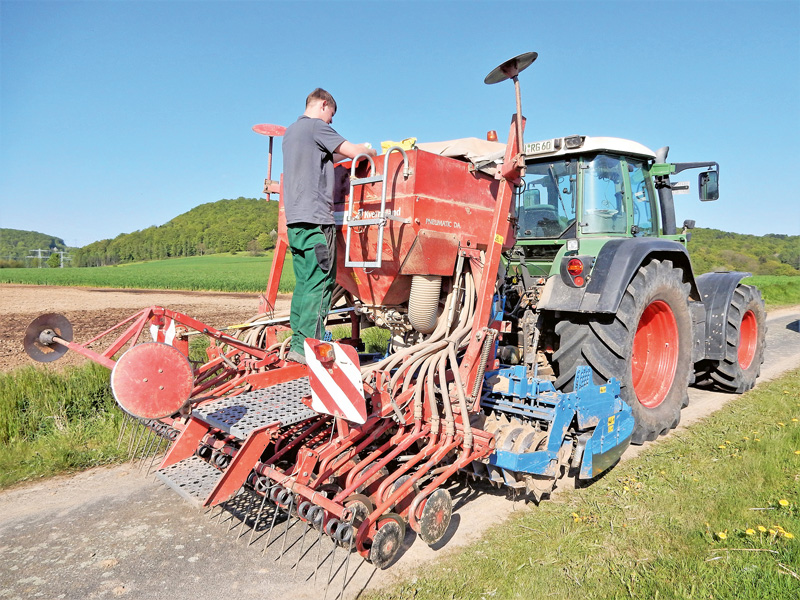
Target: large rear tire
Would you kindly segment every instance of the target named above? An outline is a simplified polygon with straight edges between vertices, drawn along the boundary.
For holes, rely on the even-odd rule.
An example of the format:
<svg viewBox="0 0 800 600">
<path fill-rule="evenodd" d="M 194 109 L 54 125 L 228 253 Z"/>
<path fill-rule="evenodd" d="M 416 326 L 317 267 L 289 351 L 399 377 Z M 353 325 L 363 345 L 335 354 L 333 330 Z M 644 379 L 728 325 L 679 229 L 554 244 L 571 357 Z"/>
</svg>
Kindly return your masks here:
<svg viewBox="0 0 800 600">
<path fill-rule="evenodd" d="M 561 342 L 553 357 L 558 373 L 556 387 L 565 391 L 572 391 L 576 368 L 584 363 L 592 368 L 594 383 L 601 384 L 614 376 L 620 381 L 622 398 L 632 407 L 635 420 L 632 442 L 638 444 L 652 440 L 677 426 L 682 408 L 688 404 L 688 388 L 692 367 L 692 325 L 688 302 L 690 286 L 684 279 L 683 271 L 668 260 L 653 260 L 640 268 L 626 290 L 616 315 L 570 315 L 556 324 L 555 331 Z"/>
<path fill-rule="evenodd" d="M 753 388 L 764 359 L 766 328 L 766 313 L 763 300 L 757 287 L 740 284 L 735 290 L 729 307 L 726 328 L 726 355 L 724 359 L 713 364 L 707 374 L 717 387 L 729 392 L 742 393 Z"/>
</svg>

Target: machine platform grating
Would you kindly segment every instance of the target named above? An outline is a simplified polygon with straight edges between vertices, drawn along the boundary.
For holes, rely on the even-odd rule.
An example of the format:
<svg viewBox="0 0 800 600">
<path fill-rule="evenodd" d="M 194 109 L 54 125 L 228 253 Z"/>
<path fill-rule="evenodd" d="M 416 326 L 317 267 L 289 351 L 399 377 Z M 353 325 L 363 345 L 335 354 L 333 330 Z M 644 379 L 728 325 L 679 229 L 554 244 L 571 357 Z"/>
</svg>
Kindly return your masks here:
<svg viewBox="0 0 800 600">
<path fill-rule="evenodd" d="M 156 471 L 156 477 L 190 502 L 198 506 L 202 506 L 205 500 L 211 493 L 221 478 L 223 473 L 197 456 L 192 456 L 177 463 Z"/>
<path fill-rule="evenodd" d="M 308 378 L 304 378 L 274 385 L 268 388 L 259 389 L 233 397 L 221 399 L 198 407 L 194 410 L 193 415 L 207 423 L 240 439 L 244 439 L 254 430 L 275 423 L 285 426 L 305 420 L 318 414 L 303 404 L 300 398 L 311 394 Z"/>
</svg>

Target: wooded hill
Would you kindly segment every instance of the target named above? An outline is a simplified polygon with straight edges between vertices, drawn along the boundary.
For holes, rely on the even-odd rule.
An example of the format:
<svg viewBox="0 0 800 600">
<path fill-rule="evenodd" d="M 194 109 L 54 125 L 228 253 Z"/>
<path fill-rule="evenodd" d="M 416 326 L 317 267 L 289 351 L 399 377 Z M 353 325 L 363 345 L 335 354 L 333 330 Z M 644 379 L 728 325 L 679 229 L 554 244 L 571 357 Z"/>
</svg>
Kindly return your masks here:
<svg viewBox="0 0 800 600">
<path fill-rule="evenodd" d="M 251 251 L 258 252 L 274 247 L 277 232 L 278 212 L 278 203 L 252 198 L 239 197 L 200 205 L 160 226 L 155 226 L 128 234 L 122 234 L 113 239 L 95 242 L 73 252 L 73 266 L 100 266 L 139 261 L 229 252 Z"/>
<path fill-rule="evenodd" d="M 72 266 L 97 266 L 166 258 L 243 251 L 260 252 L 274 247 L 277 229 L 278 203 L 259 199 L 242 197 L 203 204 L 173 219 L 166 224 L 96 242 L 72 251 Z M 717 270 L 749 271 L 755 275 L 800 275 L 800 236 L 773 234 L 758 236 L 726 232 L 714 229 L 694 229 L 692 233 L 689 249 L 696 274 Z M 0 229 L 0 259 L 28 256 L 34 248 L 64 248 L 63 239 L 34 232 Z"/>
<path fill-rule="evenodd" d="M 0 228 L 0 265 L 7 266 L 13 262 L 19 262 L 18 266 L 22 266 L 27 256 L 36 256 L 38 248 L 44 251 L 42 256 L 46 259 L 51 249 L 66 250 L 66 246 L 63 239 L 38 232 L 4 228 Z"/>
<path fill-rule="evenodd" d="M 792 236 L 780 234 L 768 234 L 764 236 L 758 236 L 726 232 L 714 229 L 694 229 L 688 247 L 694 269 L 696 274 L 712 271 L 746 271 L 756 275 L 800 275 L 800 236 Z"/>
</svg>

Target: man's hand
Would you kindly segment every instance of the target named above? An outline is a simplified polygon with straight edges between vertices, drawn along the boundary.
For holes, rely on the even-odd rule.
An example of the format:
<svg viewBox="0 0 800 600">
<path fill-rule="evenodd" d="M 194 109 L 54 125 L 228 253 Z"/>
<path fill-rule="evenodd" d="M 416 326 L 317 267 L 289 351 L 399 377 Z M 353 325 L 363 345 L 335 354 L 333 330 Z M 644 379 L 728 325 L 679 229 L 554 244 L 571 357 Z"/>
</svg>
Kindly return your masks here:
<svg viewBox="0 0 800 600">
<path fill-rule="evenodd" d="M 370 147 L 366 144 L 353 144 L 345 140 L 334 152 L 334 158 L 337 162 L 346 158 L 354 158 L 360 154 L 367 154 L 375 157 L 377 154 L 376 150 Z"/>
</svg>

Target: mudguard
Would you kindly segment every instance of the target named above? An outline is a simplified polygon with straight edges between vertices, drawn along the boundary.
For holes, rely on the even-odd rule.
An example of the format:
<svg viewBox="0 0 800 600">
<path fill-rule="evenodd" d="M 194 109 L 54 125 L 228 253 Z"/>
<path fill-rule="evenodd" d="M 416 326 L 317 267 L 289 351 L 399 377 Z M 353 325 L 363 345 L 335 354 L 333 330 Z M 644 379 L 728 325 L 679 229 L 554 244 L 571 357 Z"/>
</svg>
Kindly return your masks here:
<svg viewBox="0 0 800 600">
<path fill-rule="evenodd" d="M 714 360 L 721 360 L 725 357 L 726 341 L 726 327 L 729 308 L 736 288 L 744 277 L 752 276 L 750 272 L 721 272 L 707 273 L 699 276 L 696 281 L 701 295 L 701 299 L 706 307 L 705 334 L 705 353 L 704 358 Z"/>
<path fill-rule="evenodd" d="M 568 287 L 560 277 L 549 277 L 539 304 L 539 309 L 585 313 L 616 313 L 626 288 L 643 262 L 650 258 L 667 259 L 683 269 L 691 286 L 690 298 L 699 299 L 699 293 L 686 248 L 677 241 L 656 238 L 622 238 L 609 240 L 598 253 L 588 284 L 583 288 Z"/>
</svg>

